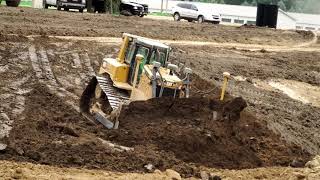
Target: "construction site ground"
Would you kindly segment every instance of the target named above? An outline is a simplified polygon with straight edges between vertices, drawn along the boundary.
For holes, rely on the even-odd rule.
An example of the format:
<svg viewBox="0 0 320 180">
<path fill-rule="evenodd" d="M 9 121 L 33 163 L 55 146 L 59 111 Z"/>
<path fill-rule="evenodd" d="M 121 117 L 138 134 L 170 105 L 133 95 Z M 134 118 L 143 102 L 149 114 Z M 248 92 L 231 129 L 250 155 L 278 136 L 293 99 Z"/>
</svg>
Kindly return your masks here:
<svg viewBox="0 0 320 180">
<path fill-rule="evenodd" d="M 0 12 L 0 147 L 7 145 L 6 149 L 0 151 L 0 178 L 43 179 L 94 179 L 169 179 L 177 177 L 176 171 L 184 178 L 199 178 L 209 174 L 226 179 L 319 179 L 320 170 L 304 168 L 305 163 L 320 153 L 320 44 L 315 33 L 278 30 L 248 26 L 235 27 L 219 25 L 169 21 L 135 17 L 128 17 L 25 8 L 10 8 L 1 6 Z M 97 123 L 90 122 L 79 113 L 79 98 L 88 82 L 98 69 L 104 57 L 116 57 L 123 32 L 158 39 L 173 46 L 170 61 L 175 64 L 182 64 L 193 69 L 191 98 L 182 100 L 166 98 L 144 102 L 134 102 L 124 107 L 120 116 L 120 130 L 109 130 Z M 230 72 L 232 76 L 227 87 L 227 100 L 223 102 L 219 101 L 220 89 L 225 71 Z M 247 107 L 241 99 L 234 97 L 241 97 L 246 101 Z"/>
</svg>

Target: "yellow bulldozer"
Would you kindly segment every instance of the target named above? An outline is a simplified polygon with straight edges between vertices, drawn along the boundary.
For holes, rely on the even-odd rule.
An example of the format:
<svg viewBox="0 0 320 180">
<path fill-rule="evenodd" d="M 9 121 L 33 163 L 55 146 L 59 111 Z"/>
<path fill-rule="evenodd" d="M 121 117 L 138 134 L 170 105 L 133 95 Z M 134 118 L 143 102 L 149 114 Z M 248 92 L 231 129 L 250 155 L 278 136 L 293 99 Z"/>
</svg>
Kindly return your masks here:
<svg viewBox="0 0 320 180">
<path fill-rule="evenodd" d="M 130 34 L 124 33 L 121 48 L 117 58 L 104 58 L 99 71 L 96 76 L 91 79 L 84 91 L 80 100 L 80 111 L 88 118 L 93 118 L 101 123 L 108 128 L 112 128 L 117 129 L 119 125 L 118 117 L 121 110 L 122 105 L 127 104 L 133 101 L 144 101 L 153 98 L 160 98 L 164 96 L 169 96 L 173 98 L 188 98 L 190 90 L 190 76 L 193 71 L 189 68 L 180 68 L 176 65 L 169 63 L 169 55 L 171 48 L 167 45 L 158 41 Z"/>
</svg>

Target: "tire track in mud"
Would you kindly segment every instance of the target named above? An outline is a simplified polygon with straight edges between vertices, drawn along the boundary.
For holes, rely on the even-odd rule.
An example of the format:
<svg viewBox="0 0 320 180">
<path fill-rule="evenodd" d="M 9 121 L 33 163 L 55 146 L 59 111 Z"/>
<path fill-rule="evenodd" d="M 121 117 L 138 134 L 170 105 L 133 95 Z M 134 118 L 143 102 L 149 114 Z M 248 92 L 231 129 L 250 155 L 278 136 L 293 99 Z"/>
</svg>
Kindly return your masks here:
<svg viewBox="0 0 320 180">
<path fill-rule="evenodd" d="M 82 65 L 80 59 L 80 57 L 78 53 L 73 53 L 71 54 L 73 58 L 73 68 L 80 69 L 82 69 Z M 79 73 L 78 71 L 80 78 L 81 79 L 83 80 L 86 79 L 86 74 L 81 71 Z"/>
<path fill-rule="evenodd" d="M 40 58 L 38 58 L 37 52 L 34 44 L 29 47 L 29 52 L 31 64 L 38 80 L 41 84 L 45 84 L 49 89 L 51 91 L 59 97 L 61 98 L 65 98 L 66 96 L 71 97 L 71 100 L 67 99 L 65 102 L 78 112 L 80 112 L 80 110 L 76 102 L 78 102 L 79 98 L 79 97 L 72 93 L 59 86 L 54 75 L 49 62 L 46 52 L 43 47 L 40 47 L 39 49 Z"/>
<path fill-rule="evenodd" d="M 9 136 L 10 131 L 12 128 L 13 121 L 18 118 L 23 120 L 26 116 L 21 115 L 25 109 L 25 102 L 26 100 L 24 95 L 33 89 L 24 86 L 31 78 L 31 74 L 25 74 L 24 72 L 29 68 L 28 63 L 26 65 L 25 61 L 28 53 L 24 51 L 25 46 L 20 43 L 9 43 L 9 46 L 6 42 L 6 44 L 1 44 L 1 53 L 5 58 L 2 59 L 1 63 L 5 64 L 1 69 L 0 74 L 4 80 L 0 82 L 0 119 L 0 142 L 4 138 Z M 19 49 L 19 52 L 15 51 Z M 20 74 L 21 71 L 23 74 Z M 11 44 L 13 47 L 12 49 Z"/>
<path fill-rule="evenodd" d="M 88 74 L 91 76 L 94 76 L 95 74 L 95 72 L 91 64 L 91 63 L 88 53 L 85 53 L 83 54 L 84 64 L 88 70 Z"/>
</svg>

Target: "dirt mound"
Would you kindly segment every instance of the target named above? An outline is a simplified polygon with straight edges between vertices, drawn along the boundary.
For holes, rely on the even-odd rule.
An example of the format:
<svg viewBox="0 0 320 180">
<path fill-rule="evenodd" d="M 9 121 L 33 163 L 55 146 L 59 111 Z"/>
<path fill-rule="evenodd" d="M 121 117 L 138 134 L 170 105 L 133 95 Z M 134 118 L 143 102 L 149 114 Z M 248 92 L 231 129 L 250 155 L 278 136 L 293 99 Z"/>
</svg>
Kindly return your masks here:
<svg viewBox="0 0 320 180">
<path fill-rule="evenodd" d="M 293 159 L 302 160 L 309 156 L 294 146 L 286 145 L 279 137 L 268 130 L 265 124 L 259 122 L 252 116 L 244 112 L 239 120 L 240 112 L 246 105 L 242 98 L 237 98 L 226 103 L 221 103 L 215 100 L 211 100 L 204 98 L 191 98 L 183 101 L 179 100 L 162 99 L 157 101 L 153 100 L 146 102 L 133 102 L 123 113 L 121 119 L 121 129 L 118 131 L 112 131 L 108 132 L 108 139 L 122 144 L 128 146 L 142 145 L 147 146 L 154 143 L 159 149 L 166 150 L 173 153 L 175 157 L 189 163 L 211 167 L 234 169 L 251 168 L 263 166 L 280 165 L 289 165 Z"/>
<path fill-rule="evenodd" d="M 280 165 L 285 166 L 289 165 L 294 159 L 303 163 L 309 158 L 309 154 L 305 153 L 298 147 L 286 144 L 276 135 L 267 129 L 266 125 L 260 122 L 252 116 L 244 112 L 241 113 L 241 117 L 239 120 L 239 112 L 247 105 L 242 98 L 235 98 L 234 100 L 223 103 L 212 99 L 204 98 L 176 99 L 153 99 L 146 102 L 133 102 L 124 108 L 120 118 L 120 130 L 108 130 L 101 125 L 93 123 L 84 118 L 73 109 L 65 104 L 63 100 L 50 93 L 45 86 L 38 85 L 33 91 L 26 96 L 26 107 L 25 112 L 28 116 L 24 119 L 18 119 L 14 122 L 12 131 L 8 140 L 9 145 L 5 152 L 0 154 L 0 159 L 27 161 L 45 164 L 70 167 L 71 166 L 77 167 L 98 168 L 123 172 L 140 172 L 145 171 L 144 165 L 151 163 L 155 168 L 163 170 L 171 167 L 186 176 L 197 174 L 197 167 L 201 166 L 238 169 Z M 134 148 L 134 151 L 119 152 L 103 143 L 99 138 L 110 141 L 117 144 Z"/>
<path fill-rule="evenodd" d="M 297 30 L 296 32 L 301 35 L 305 38 L 308 39 L 312 39 L 314 35 L 315 34 L 311 31 Z"/>
</svg>

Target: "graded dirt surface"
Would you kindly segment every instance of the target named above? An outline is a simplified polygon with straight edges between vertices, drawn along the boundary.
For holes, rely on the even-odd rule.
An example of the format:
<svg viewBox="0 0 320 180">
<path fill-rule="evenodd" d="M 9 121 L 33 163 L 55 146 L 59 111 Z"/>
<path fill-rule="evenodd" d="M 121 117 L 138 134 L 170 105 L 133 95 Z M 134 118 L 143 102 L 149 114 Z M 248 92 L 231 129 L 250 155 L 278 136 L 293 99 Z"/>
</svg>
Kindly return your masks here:
<svg viewBox="0 0 320 180">
<path fill-rule="evenodd" d="M 1 33 L 9 34 L 32 35 L 41 35 L 45 34 L 49 35 L 72 36 L 92 36 L 115 37 L 121 37 L 122 32 L 130 33 L 151 38 L 161 39 L 180 40 L 205 41 L 224 42 L 236 42 L 250 44 L 271 44 L 269 45 L 295 44 L 302 43 L 313 38 L 310 33 L 300 33 L 292 31 L 275 31 L 274 29 L 221 26 L 206 23 L 200 25 L 195 23 L 166 21 L 162 21 L 136 17 L 111 16 L 104 14 L 92 14 L 84 13 L 64 12 L 53 10 L 49 10 L 25 8 L 14 8 L 0 7 L 0 13 Z"/>
<path fill-rule="evenodd" d="M 126 176 L 127 172 L 148 172 L 146 166 L 161 170 L 172 169 L 180 173 L 184 177 L 199 177 L 199 172 L 203 170 L 214 173 L 224 178 L 265 179 L 309 177 L 305 169 L 282 168 L 288 166 L 301 167 L 315 155 L 320 153 L 320 109 L 313 104 L 293 99 L 281 91 L 271 86 L 271 82 L 281 83 L 283 79 L 305 83 L 311 88 L 320 84 L 320 52 L 294 51 L 286 52 L 259 50 L 261 51 L 242 50 L 232 47 L 195 46 L 191 45 L 173 45 L 170 62 L 177 64 L 181 63 L 192 68 L 194 73 L 190 99 L 184 100 L 161 99 L 144 102 L 134 102 L 124 108 L 120 115 L 120 130 L 108 130 L 100 124 L 89 121 L 79 113 L 79 99 L 87 83 L 97 70 L 103 57 L 115 57 L 119 49 L 117 44 L 90 41 L 50 38 L 46 35 L 94 36 L 121 37 L 121 30 L 166 40 L 178 40 L 246 43 L 269 44 L 270 36 L 279 36 L 274 45 L 291 46 L 312 40 L 310 33 L 301 33 L 256 28 L 215 26 L 211 24 L 197 24 L 169 22 L 165 24 L 159 21 L 137 18 L 114 17 L 107 15 L 97 15 L 38 10 L 1 7 L 0 21 L 3 21 L 0 28 L 16 35 L 0 34 L 0 143 L 7 144 L 6 150 L 0 152 L 0 158 L 9 167 L 29 167 L 24 162 L 51 165 L 38 167 L 57 172 L 57 177 L 61 177 L 62 170 L 69 174 L 69 167 L 105 170 L 100 172 L 85 170 L 86 175 L 108 172 L 110 176 Z M 227 97 L 224 102 L 218 101 L 222 82 L 222 74 L 225 70 L 233 74 L 228 84 Z M 104 20 L 105 24 L 95 24 L 96 34 L 86 34 L 87 30 L 83 20 L 88 17 L 87 25 Z M 241 40 L 238 35 L 244 37 L 252 31 L 251 40 Z M 146 28 L 142 30 L 130 25 L 140 23 Z M 17 18 L 13 24 L 9 25 L 10 18 Z M 77 174 L 78 170 L 70 170 L 70 174 Z M 11 172 L 3 177 L 8 177 L 17 172 Z M 39 32 L 42 27 L 48 33 Z M 193 27 L 198 31 L 186 31 Z M 134 174 L 138 179 L 144 175 Z M 37 38 L 28 35 L 43 35 Z M 18 162 L 12 165 L 7 160 Z M 182 31 L 177 37 L 175 31 Z M 223 39 L 217 40 L 219 33 Z M 309 51 L 309 47 L 300 47 Z M 154 174 L 147 174 L 147 179 Z M 71 23 L 67 17 L 73 18 Z M 313 43 L 312 48 L 318 47 Z M 233 32 L 236 36 L 230 36 Z M 208 37 L 205 33 L 213 36 Z M 111 143 L 116 144 L 113 148 Z"/>
<path fill-rule="evenodd" d="M 172 171 L 159 171 L 152 173 L 140 174 L 142 173 L 125 173 L 113 172 L 98 170 L 93 170 L 70 168 L 60 168 L 51 166 L 43 165 L 37 165 L 29 163 L 18 163 L 7 161 L 1 161 L 0 174 L 1 179 L 23 179 L 30 180 L 37 179 L 42 180 L 61 179 L 83 180 L 87 179 L 98 180 L 111 180 L 115 179 L 124 180 L 138 179 L 145 180 L 154 179 L 171 180 L 177 177 Z M 217 176 L 227 180 L 238 179 L 244 180 L 251 179 L 268 179 L 279 180 L 288 179 L 292 180 L 305 178 L 311 180 L 316 180 L 320 178 L 320 171 L 318 170 L 296 168 L 280 167 L 273 168 L 262 168 L 243 170 L 239 170 L 237 171 L 233 170 L 211 169 L 210 173 L 212 177 Z M 190 180 L 196 179 L 198 178 L 191 177 Z"/>
</svg>

